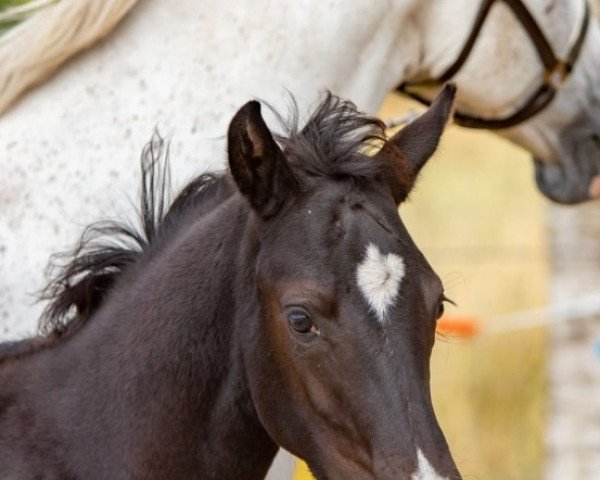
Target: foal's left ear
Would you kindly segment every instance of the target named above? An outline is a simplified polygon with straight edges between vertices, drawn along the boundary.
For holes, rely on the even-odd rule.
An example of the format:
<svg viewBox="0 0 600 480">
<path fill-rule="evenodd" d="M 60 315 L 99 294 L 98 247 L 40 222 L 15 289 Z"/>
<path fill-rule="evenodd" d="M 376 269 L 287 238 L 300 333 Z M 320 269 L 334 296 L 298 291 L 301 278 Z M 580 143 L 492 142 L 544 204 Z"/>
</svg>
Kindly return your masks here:
<svg viewBox="0 0 600 480">
<path fill-rule="evenodd" d="M 451 113 L 456 92 L 455 84 L 447 84 L 442 91 L 435 99 L 427 111 L 402 129 L 385 143 L 377 155 L 378 159 L 382 160 L 389 168 L 387 179 L 397 204 L 405 200 L 413 187 L 417 176 L 421 169 L 433 154 L 437 148 L 440 139 Z"/>
<path fill-rule="evenodd" d="M 245 195 L 254 209 L 262 216 L 266 218 L 277 214 L 289 192 L 295 190 L 297 182 L 281 149 L 275 141 L 261 115 L 261 108 L 259 103 L 254 100 L 244 105 L 236 114 L 230 124 L 228 132 L 228 158 L 231 172 L 241 193 Z"/>
</svg>

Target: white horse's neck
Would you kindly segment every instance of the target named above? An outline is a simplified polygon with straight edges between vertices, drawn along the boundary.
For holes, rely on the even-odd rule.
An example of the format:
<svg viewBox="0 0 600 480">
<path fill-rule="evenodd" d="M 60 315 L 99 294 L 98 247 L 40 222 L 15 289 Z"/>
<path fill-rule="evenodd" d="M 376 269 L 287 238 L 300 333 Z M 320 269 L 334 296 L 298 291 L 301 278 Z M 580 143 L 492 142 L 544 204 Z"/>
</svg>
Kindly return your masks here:
<svg viewBox="0 0 600 480">
<path fill-rule="evenodd" d="M 347 3 L 334 0 L 311 2 L 274 3 L 266 0 L 238 3 L 218 0 L 182 1 L 167 5 L 161 0 L 145 0 L 117 30 L 106 45 L 101 45 L 79 62 L 79 68 L 60 73 L 73 88 L 68 117 L 79 118 L 91 107 L 91 101 L 83 104 L 76 101 L 87 93 L 96 99 L 96 132 L 102 137 L 102 130 L 127 131 L 137 138 L 138 149 L 156 123 L 164 134 L 173 136 L 175 156 L 195 169 L 222 167 L 224 163 L 222 136 L 232 115 L 239 106 L 250 98 L 262 98 L 282 112 L 288 110 L 289 92 L 293 94 L 303 115 L 326 89 L 352 100 L 362 109 L 376 113 L 385 95 L 399 83 L 413 64 L 416 51 L 408 37 L 416 38 L 418 31 L 403 21 L 418 2 L 414 0 L 388 3 L 356 0 L 349 9 Z M 44 91 L 36 92 L 27 100 L 33 109 L 42 102 L 50 107 L 51 91 L 66 83 L 63 78 L 51 82 Z M 64 125 L 57 125 L 55 135 L 64 132 Z M 125 116 L 135 115 L 134 123 Z"/>
<path fill-rule="evenodd" d="M 97 48 L 96 52 L 104 54 L 106 65 L 93 55 L 90 61 L 102 66 L 95 74 L 123 89 L 128 86 L 123 77 L 140 77 L 139 92 L 126 92 L 129 99 L 145 95 L 160 111 L 152 120 L 182 128 L 177 110 L 186 115 L 192 108 L 216 113 L 222 120 L 228 118 L 239 102 L 251 97 L 261 97 L 277 106 L 283 106 L 286 89 L 294 94 L 303 110 L 315 101 L 317 94 L 326 88 L 342 96 L 350 98 L 367 111 L 376 112 L 385 94 L 403 81 L 436 78 L 459 56 L 483 0 L 400 0 L 392 2 L 353 1 L 350 9 L 347 3 L 333 0 L 275 5 L 263 0 L 233 4 L 216 0 L 186 0 L 167 5 L 157 0 L 144 0 L 112 37 L 106 48 Z M 540 84 L 543 70 L 532 42 L 510 9 L 497 0 L 465 65 L 454 79 L 459 85 L 458 107 L 486 117 L 501 117 L 513 112 L 520 102 Z M 524 0 L 560 56 L 564 55 L 577 32 L 584 1 Z M 511 136 L 545 159 L 552 156 L 537 141 Z M 201 126 L 211 138 L 222 134 L 224 121 L 203 121 Z M 187 97 L 178 109 L 168 101 Z"/>
</svg>

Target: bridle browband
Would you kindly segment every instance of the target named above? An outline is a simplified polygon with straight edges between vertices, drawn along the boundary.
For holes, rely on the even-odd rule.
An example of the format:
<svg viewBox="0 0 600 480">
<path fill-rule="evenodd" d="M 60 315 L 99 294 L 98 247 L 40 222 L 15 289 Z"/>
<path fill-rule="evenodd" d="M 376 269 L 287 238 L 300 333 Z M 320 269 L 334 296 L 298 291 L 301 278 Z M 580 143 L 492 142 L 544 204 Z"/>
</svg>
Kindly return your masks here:
<svg viewBox="0 0 600 480">
<path fill-rule="evenodd" d="M 524 28 L 536 48 L 539 57 L 544 67 L 543 84 L 537 89 L 517 111 L 503 118 L 491 119 L 455 112 L 454 119 L 457 124 L 468 128 L 491 129 L 498 129 L 509 128 L 527 120 L 545 108 L 553 99 L 558 91 L 571 72 L 579 56 L 586 36 L 590 21 L 590 5 L 585 1 L 585 11 L 580 31 L 576 41 L 565 59 L 558 58 L 540 27 L 522 0 L 484 0 L 476 17 L 472 30 L 455 62 L 437 79 L 415 82 L 405 82 L 400 85 L 397 90 L 428 106 L 432 102 L 411 89 L 415 87 L 432 87 L 441 86 L 453 78 L 464 65 L 469 56 L 492 7 L 498 1 L 502 1 L 511 9 Z"/>
</svg>

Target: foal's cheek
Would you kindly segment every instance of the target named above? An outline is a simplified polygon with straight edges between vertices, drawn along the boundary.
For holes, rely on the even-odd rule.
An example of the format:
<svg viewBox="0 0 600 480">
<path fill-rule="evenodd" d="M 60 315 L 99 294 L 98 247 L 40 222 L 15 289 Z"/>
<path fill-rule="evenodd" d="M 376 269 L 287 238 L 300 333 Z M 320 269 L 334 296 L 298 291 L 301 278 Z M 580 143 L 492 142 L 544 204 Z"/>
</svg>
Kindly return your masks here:
<svg viewBox="0 0 600 480">
<path fill-rule="evenodd" d="M 276 298 L 272 295 L 266 293 L 261 300 L 261 309 L 262 311 L 259 320 L 259 334 L 270 347 L 274 347 L 278 351 L 284 346 L 283 331 L 281 319 L 281 310 Z"/>
<path fill-rule="evenodd" d="M 263 344 L 262 352 L 269 352 L 268 362 L 266 362 L 266 368 L 270 370 L 268 373 L 276 378 L 279 377 L 281 383 L 285 382 L 288 375 L 287 367 L 290 363 L 293 352 L 293 347 L 292 342 L 280 304 L 279 299 L 272 293 L 272 289 L 266 289 L 261 298 L 262 312 L 258 334 Z"/>
</svg>

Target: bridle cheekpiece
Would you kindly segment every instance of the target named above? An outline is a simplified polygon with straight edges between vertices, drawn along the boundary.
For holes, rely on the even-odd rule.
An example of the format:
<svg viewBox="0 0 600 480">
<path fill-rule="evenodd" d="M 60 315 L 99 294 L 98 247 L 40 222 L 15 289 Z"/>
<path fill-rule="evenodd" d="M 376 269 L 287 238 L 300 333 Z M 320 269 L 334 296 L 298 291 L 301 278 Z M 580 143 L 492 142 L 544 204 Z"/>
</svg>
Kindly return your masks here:
<svg viewBox="0 0 600 480">
<path fill-rule="evenodd" d="M 548 106 L 570 74 L 574 67 L 581 51 L 588 29 L 590 21 L 590 6 L 585 0 L 585 12 L 578 36 L 565 59 L 558 58 L 549 42 L 538 24 L 522 0 L 484 0 L 477 15 L 472 29 L 459 55 L 452 65 L 437 79 L 415 82 L 406 82 L 400 85 L 397 90 L 427 105 L 431 104 L 429 100 L 413 89 L 420 87 L 434 87 L 441 86 L 453 78 L 462 68 L 469 56 L 492 7 L 495 3 L 502 1 L 511 9 L 526 31 L 533 43 L 544 68 L 542 83 L 535 91 L 514 113 L 502 118 L 484 118 L 455 111 L 454 119 L 457 124 L 468 128 L 489 129 L 502 129 L 512 127 L 525 121 L 532 117 Z"/>
</svg>

